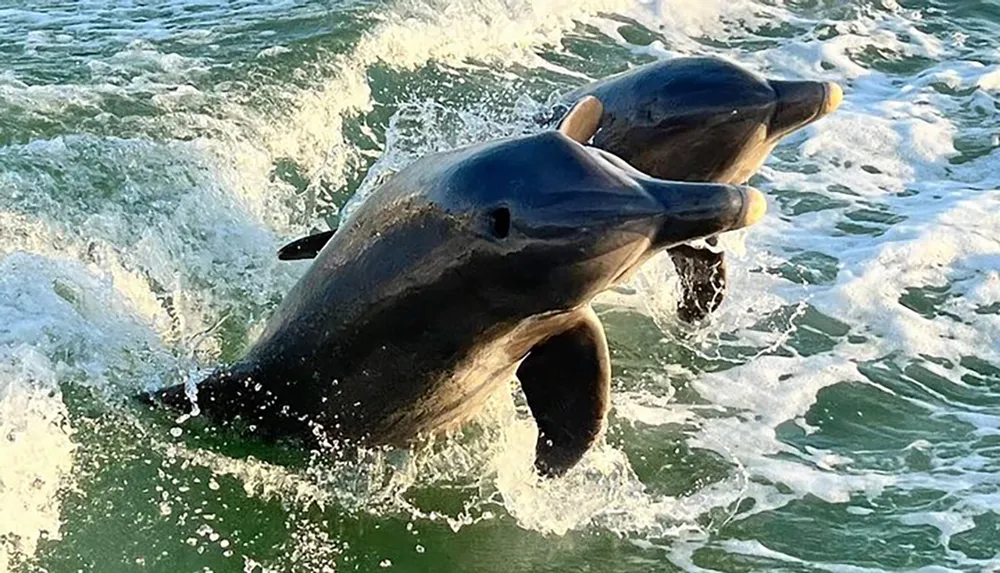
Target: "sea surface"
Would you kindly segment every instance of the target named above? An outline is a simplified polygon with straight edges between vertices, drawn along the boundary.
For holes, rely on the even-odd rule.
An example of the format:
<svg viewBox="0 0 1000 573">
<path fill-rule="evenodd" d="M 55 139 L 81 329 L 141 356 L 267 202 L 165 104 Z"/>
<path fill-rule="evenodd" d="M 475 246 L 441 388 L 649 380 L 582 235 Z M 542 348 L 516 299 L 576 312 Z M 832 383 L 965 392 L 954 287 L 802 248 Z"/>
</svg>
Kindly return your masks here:
<svg viewBox="0 0 1000 573">
<path fill-rule="evenodd" d="M 0 572 L 596 572 L 997 572 L 1000 561 L 1000 2 L 979 0 L 0 0 Z M 674 316 L 678 283 L 668 259 L 656 259 L 626 288 L 599 301 L 614 356 L 613 405 L 607 436 L 564 479 L 540 482 L 531 471 L 535 430 L 515 383 L 462 433 L 409 450 L 359 452 L 340 462 L 213 434 L 136 407 L 130 395 L 196 378 L 245 350 L 308 263 L 279 262 L 274 253 L 286 241 L 332 224 L 384 179 L 425 153 L 538 129 L 534 119 L 560 92 L 655 59 L 695 54 L 724 57 L 773 78 L 839 81 L 847 94 L 841 110 L 784 141 L 752 182 L 768 196 L 769 213 L 756 227 L 724 236 L 732 277 L 730 295 L 713 319 L 691 328 Z"/>
</svg>

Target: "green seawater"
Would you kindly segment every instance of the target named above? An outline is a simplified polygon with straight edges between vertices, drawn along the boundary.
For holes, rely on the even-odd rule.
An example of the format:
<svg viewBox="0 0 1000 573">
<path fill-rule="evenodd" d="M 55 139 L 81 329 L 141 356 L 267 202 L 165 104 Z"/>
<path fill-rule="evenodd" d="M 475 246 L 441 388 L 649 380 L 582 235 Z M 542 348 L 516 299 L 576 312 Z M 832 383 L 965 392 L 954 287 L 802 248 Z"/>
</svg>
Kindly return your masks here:
<svg viewBox="0 0 1000 573">
<path fill-rule="evenodd" d="M 1000 39 L 1000 4 L 995 0 L 399 0 L 0 0 L 0 572 L 448 572 L 1000 572 Z M 560 480 L 541 482 L 531 473 L 534 428 L 515 383 L 461 433 L 407 450 L 349 452 L 340 460 L 301 451 L 292 444 L 264 444 L 142 409 L 128 399 L 136 392 L 195 379 L 244 351 L 306 266 L 275 260 L 284 242 L 334 224 L 363 196 L 416 157 L 463 144 L 538 130 L 534 117 L 560 92 L 658 58 L 694 54 L 724 56 L 770 77 L 837 80 L 848 94 L 841 110 L 781 144 L 752 183 L 768 195 L 769 212 L 762 224 L 724 239 L 732 277 L 729 297 L 715 317 L 695 327 L 679 324 L 673 312 L 677 283 L 668 260 L 656 259 L 629 286 L 597 304 L 613 351 L 614 397 L 607 435 L 578 468 Z"/>
</svg>

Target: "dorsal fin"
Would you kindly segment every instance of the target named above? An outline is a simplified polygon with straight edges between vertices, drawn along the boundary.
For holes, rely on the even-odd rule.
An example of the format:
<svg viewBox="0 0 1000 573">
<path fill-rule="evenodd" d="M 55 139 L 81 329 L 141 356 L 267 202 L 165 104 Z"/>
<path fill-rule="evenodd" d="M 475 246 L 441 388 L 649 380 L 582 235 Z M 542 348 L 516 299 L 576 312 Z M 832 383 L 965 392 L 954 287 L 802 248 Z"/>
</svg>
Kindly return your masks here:
<svg viewBox="0 0 1000 573">
<path fill-rule="evenodd" d="M 603 104 L 596 96 L 588 95 L 575 104 L 560 123 L 558 130 L 564 135 L 582 144 L 586 144 L 598 130 L 603 112 Z"/>
<path fill-rule="evenodd" d="M 287 244 L 278 251 L 278 258 L 281 260 L 299 260 L 315 258 L 334 234 L 336 230 L 329 230 L 304 237 Z"/>
</svg>

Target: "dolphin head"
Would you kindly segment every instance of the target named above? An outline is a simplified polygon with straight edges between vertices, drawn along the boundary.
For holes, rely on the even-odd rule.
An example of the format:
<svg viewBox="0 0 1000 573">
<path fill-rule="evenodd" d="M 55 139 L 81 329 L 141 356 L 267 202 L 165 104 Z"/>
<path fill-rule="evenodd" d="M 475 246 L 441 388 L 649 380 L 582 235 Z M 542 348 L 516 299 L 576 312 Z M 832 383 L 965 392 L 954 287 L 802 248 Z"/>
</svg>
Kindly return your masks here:
<svg viewBox="0 0 1000 573">
<path fill-rule="evenodd" d="M 615 154 L 645 173 L 664 179 L 686 181 L 745 182 L 762 164 L 770 152 L 782 138 L 834 111 L 843 100 L 843 92 L 836 83 L 768 80 L 724 60 L 698 57 L 670 60 L 654 63 L 596 83 L 570 95 L 573 100 L 588 95 L 596 96 L 604 106 L 593 145 Z"/>
<path fill-rule="evenodd" d="M 436 167 L 447 174 L 426 196 L 438 211 L 448 213 L 466 255 L 454 257 L 453 266 L 468 281 L 468 287 L 495 308 L 513 306 L 533 314 L 575 308 L 622 279 L 656 251 L 689 241 L 748 226 L 761 218 L 766 206 L 761 193 L 749 187 L 722 184 L 670 182 L 646 176 L 610 153 L 580 144 L 560 132 L 552 132 L 498 141 L 463 149 L 437 161 Z M 475 265 L 475 273 L 460 267 Z"/>
</svg>

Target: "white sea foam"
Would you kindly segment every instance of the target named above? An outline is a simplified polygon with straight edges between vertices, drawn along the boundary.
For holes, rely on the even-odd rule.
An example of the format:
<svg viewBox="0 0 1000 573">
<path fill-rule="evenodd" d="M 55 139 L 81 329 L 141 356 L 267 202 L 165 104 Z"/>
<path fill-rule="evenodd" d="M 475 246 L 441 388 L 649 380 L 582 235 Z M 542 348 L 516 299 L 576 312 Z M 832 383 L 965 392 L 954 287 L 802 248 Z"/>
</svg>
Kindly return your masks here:
<svg viewBox="0 0 1000 573">
<path fill-rule="evenodd" d="M 209 72 L 208 62 L 159 50 L 147 41 L 170 36 L 169 11 L 148 19 L 146 27 L 122 26 L 115 40 L 127 46 L 108 57 L 87 61 L 92 84 L 33 85 L 6 71 L 0 84 L 0 106 L 7 111 L 45 120 L 74 110 L 94 113 L 99 127 L 114 119 L 103 110 L 110 97 L 156 108 L 163 118 L 128 120 L 133 140 L 76 134 L 15 144 L 0 150 L 6 171 L 0 178 L 0 227 L 4 288 L 0 301 L 3 317 L 1 427 L 16 438 L 2 446 L 2 535 L 11 535 L 0 569 L 6 571 L 17 556 L 30 556 L 43 532 L 51 538 L 59 535 L 58 489 L 73 482 L 73 444 L 57 384 L 72 380 L 112 394 L 183 379 L 196 349 L 214 358 L 218 348 L 199 346 L 200 334 L 223 317 L 234 296 L 251 305 L 264 305 L 289 287 L 296 271 L 273 262 L 274 235 L 303 228 L 291 213 L 310 211 L 287 185 L 271 181 L 274 158 L 293 157 L 313 179 L 342 184 L 355 152 L 341 134 L 344 117 L 372 105 L 365 70 L 379 61 L 410 69 L 433 60 L 459 67 L 474 61 L 542 65 L 534 50 L 541 44 L 558 42 L 563 31 L 592 12 L 623 7 L 626 3 L 596 0 L 589 2 L 404 3 L 392 8 L 352 51 L 331 62 L 332 77 L 321 89 L 289 93 L 291 117 L 273 121 L 193 86 Z M 68 13 L 5 11 L 4 21 L 38 27 L 24 45 L 29 56 L 72 39 L 39 28 L 115 26 L 131 20 L 130 11 L 96 7 L 93 23 Z M 193 141 L 162 144 L 147 140 L 149 130 Z M 210 43 L 212 37 L 186 35 L 184 41 Z M 277 45 L 261 54 L 262 58 L 285 51 Z M 44 454 L 21 460 L 28 449 Z M 122 179 L 108 186 L 106 175 Z M 118 196 L 97 200 L 109 191 Z"/>
<path fill-rule="evenodd" d="M 44 355 L 26 345 L 0 348 L 0 458 L 4 462 L 0 467 L 0 516 L 0 536 L 6 540 L 0 555 L 0 571 L 6 571 L 33 554 L 42 539 L 59 539 L 61 520 L 59 494 L 63 488 L 71 486 L 74 449 L 71 427 L 66 418 L 66 410 L 54 381 L 56 368 Z"/>
<path fill-rule="evenodd" d="M 11 536 L 0 563 L 10 567 L 13 561 L 32 555 L 40 539 L 59 539 L 61 523 L 59 493 L 75 483 L 73 430 L 61 394 L 61 384 L 83 380 L 96 389 L 111 389 L 126 376 L 160 376 L 158 370 L 170 367 L 170 360 L 157 359 L 156 338 L 150 328 L 129 311 L 130 304 L 111 288 L 111 280 L 93 275 L 79 261 L 54 259 L 20 253 L 0 258 L 0 348 L 0 459 L 5 460 L 0 466 L 0 535 Z"/>
<path fill-rule="evenodd" d="M 777 201 L 764 221 L 748 233 L 747 248 L 751 255 L 736 263 L 733 290 L 746 288 L 750 297 L 729 297 L 719 323 L 727 325 L 726 315 L 741 315 L 763 293 L 781 298 L 786 305 L 804 299 L 820 311 L 873 338 L 864 345 L 838 345 L 833 352 L 808 358 L 763 357 L 735 369 L 699 378 L 695 386 L 703 398 L 747 414 L 706 420 L 690 442 L 731 454 L 741 461 L 751 476 L 782 484 L 798 497 L 809 494 L 833 503 L 844 503 L 857 493 L 876 498 L 886 487 L 957 489 L 961 498 L 993 481 L 984 472 L 957 469 L 966 463 L 945 462 L 966 477 L 949 486 L 928 476 L 896 477 L 850 470 L 852 460 L 822 452 L 803 452 L 778 440 L 774 431 L 780 423 L 801 419 L 824 387 L 859 378 L 856 364 L 888 355 L 947 357 L 975 356 L 997 365 L 1000 339 L 996 314 L 977 312 L 995 302 L 1000 251 L 998 162 L 995 153 L 960 165 L 953 164 L 956 137 L 971 127 L 957 124 L 966 104 L 938 92 L 931 84 L 942 80 L 953 90 L 992 89 L 993 70 L 976 63 L 947 61 L 902 87 L 887 76 L 859 65 L 849 56 L 870 45 L 905 55 L 947 60 L 950 46 L 918 30 L 904 14 L 862 18 L 841 24 L 851 32 L 823 42 L 792 42 L 753 54 L 741 53 L 742 61 L 771 75 L 849 81 L 844 108 L 789 142 L 799 159 L 819 163 L 819 174 L 801 175 L 773 159 L 763 171 L 763 188 L 809 190 L 849 205 L 787 220 L 778 216 Z M 837 280 L 833 284 L 788 286 L 745 273 L 773 256 L 783 259 L 790 248 L 828 253 L 839 260 Z M 944 538 L 972 527 L 969 516 L 995 510 L 996 496 L 978 496 L 978 503 L 959 513 L 911 514 L 904 519 L 934 525 Z M 899 218 L 876 236 L 846 234 L 834 228 L 846 211 L 878 208 Z M 952 293 L 938 310 L 956 318 L 929 319 L 899 303 L 910 287 L 945 286 Z M 962 411 L 952 413 L 986 433 L 995 428 L 992 417 Z M 957 373 L 925 362 L 924 367 L 959 385 Z M 964 98 L 982 112 L 979 92 Z M 836 184 L 854 194 L 828 191 Z M 942 413 L 926 403 L 928 417 Z M 758 555 L 781 558 L 762 548 Z M 684 568 L 700 569 L 682 559 Z"/>
<path fill-rule="evenodd" d="M 774 430 L 788 420 L 811 431 L 803 420 L 823 388 L 859 378 L 857 364 L 899 351 L 910 357 L 976 355 L 995 363 L 998 346 L 996 315 L 975 313 L 996 293 L 997 217 L 975 215 L 997 212 L 995 160 L 988 156 L 958 168 L 949 161 L 958 154 L 953 142 L 962 128 L 951 118 L 952 103 L 933 89 L 927 73 L 901 88 L 888 76 L 857 63 L 858 54 L 870 46 L 910 58 L 947 59 L 950 46 L 917 28 L 910 13 L 894 5 L 874 13 L 851 13 L 851 18 L 837 24 L 839 35 L 823 42 L 809 38 L 784 42 L 777 48 L 735 54 L 738 61 L 771 76 L 841 81 L 849 91 L 844 108 L 783 145 L 801 160 L 821 165 L 820 172 L 808 175 L 790 169 L 787 160 L 772 160 L 762 172 L 764 189 L 802 189 L 839 201 L 833 209 L 786 219 L 773 199 L 770 215 L 758 227 L 723 239 L 733 265 L 729 300 L 700 339 L 722 332 L 738 332 L 741 338 L 768 349 L 778 348 L 793 331 L 762 333 L 748 330 L 761 314 L 805 303 L 872 339 L 865 345 L 838 344 L 833 351 L 812 358 L 767 356 L 726 371 L 701 377 L 694 385 L 701 397 L 739 413 L 730 417 L 702 417 L 697 410 L 678 405 L 650 407 L 649 401 L 627 393 L 616 397 L 616 414 L 635 421 L 693 422 L 697 427 L 688 444 L 713 450 L 741 467 L 750 477 L 782 485 L 791 495 L 760 486 L 723 481 L 731 497 L 677 500 L 648 496 L 628 470 L 628 462 L 606 447 L 598 448 L 568 480 L 572 489 L 535 487 L 527 470 L 532 440 L 530 424 L 507 422 L 512 434 L 496 481 L 507 509 L 526 527 L 555 533 L 596 523 L 617 531 L 649 530 L 730 501 L 735 488 L 758 501 L 754 514 L 807 495 L 840 504 L 859 494 L 877 498 L 889 487 L 910 487 L 909 481 L 882 474 L 853 470 L 851 458 L 816 449 L 800 450 L 781 441 Z M 719 52 L 692 40 L 694 28 L 708 35 L 736 36 L 771 17 L 796 26 L 809 23 L 778 8 L 740 3 L 735 11 L 760 9 L 759 18 L 721 18 L 722 6 L 673 5 L 669 19 L 646 3 L 629 12 L 669 40 L 635 50 L 654 55 Z M 421 153 L 517 128 L 516 124 L 489 125 L 458 111 L 418 105 L 414 133 L 397 124 L 389 131 L 386 154 L 373 172 L 377 182 L 381 166 L 391 173 Z M 635 307 L 670 325 L 676 285 L 667 281 L 669 262 L 660 257 L 632 281 L 640 296 L 611 295 L 603 301 Z M 838 258 L 838 278 L 833 284 L 803 285 L 749 271 L 787 261 L 790 249 L 826 252 Z M 963 322 L 926 319 L 898 302 L 909 287 L 948 284 L 965 296 L 950 298 L 945 309 L 963 317 Z M 864 209 L 891 214 L 876 234 L 849 234 L 837 229 L 845 213 Z M 942 63 L 937 72 L 957 86 L 990 85 L 990 72 L 970 63 Z M 459 116 L 458 133 L 441 129 L 449 116 Z M 975 420 L 986 431 L 992 426 L 988 419 Z M 631 516 L 627 519 L 605 519 L 608 514 Z M 589 509 L 595 498 L 602 510 Z"/>
<path fill-rule="evenodd" d="M 243 481 L 248 495 L 277 495 L 297 503 L 347 504 L 355 493 L 365 508 L 387 507 L 462 527 L 484 517 L 498 500 L 522 527 L 553 534 L 596 526 L 613 532 L 697 540 L 665 549 L 677 565 L 699 571 L 690 557 L 705 533 L 696 518 L 749 496 L 759 513 L 810 495 L 833 504 L 880 495 L 888 489 L 926 487 L 952 492 L 966 503 L 951 510 L 907 515 L 903 523 L 933 525 L 945 540 L 969 528 L 970 519 L 1000 506 L 995 495 L 980 492 L 997 479 L 973 452 L 961 461 L 934 459 L 935 443 L 919 449 L 953 472 L 888 475 L 856 468 L 850 455 L 784 443 L 776 428 L 789 421 L 810 432 L 804 418 L 824 388 L 861 377 L 857 364 L 891 355 L 944 357 L 954 362 L 967 355 L 1000 365 L 1000 314 L 980 311 L 1000 299 L 1000 172 L 995 151 L 959 165 L 960 137 L 972 136 L 988 149 L 996 132 L 995 99 L 1000 86 L 996 67 L 956 59 L 955 40 L 929 35 L 912 13 L 890 1 L 843 9 L 825 20 L 836 33 L 822 40 L 809 31 L 817 21 L 778 3 L 591 0 L 585 2 L 493 0 L 486 2 L 404 2 L 394 5 L 353 49 L 322 64 L 327 77 L 318 88 L 291 90 L 277 120 L 195 86 L 211 67 L 207 61 L 159 51 L 145 40 L 170 33 L 158 19 L 143 29 L 117 28 L 121 46 L 112 56 L 90 62 L 93 84 L 32 85 L 10 71 L 0 75 L 0 106 L 39 118 L 58 117 L 71 108 L 102 114 L 108 97 L 148 103 L 163 117 L 135 127 L 125 139 L 70 135 L 8 145 L 0 152 L 6 170 L 0 179 L 0 438 L 0 469 L 0 515 L 0 533 L 15 540 L 0 553 L 0 572 L 60 530 L 58 490 L 73 484 L 74 444 L 58 385 L 71 379 L 108 392 L 183 378 L 197 349 L 209 363 L 220 349 L 193 342 L 235 305 L 255 317 L 287 289 L 298 271 L 274 264 L 275 238 L 305 229 L 315 199 L 271 178 L 275 159 L 292 158 L 315 186 L 343 184 L 363 156 L 345 136 L 345 121 L 373 106 L 367 71 L 376 64 L 411 70 L 432 62 L 466 70 L 525 66 L 578 75 L 538 56 L 539 47 L 557 45 L 577 21 L 586 21 L 624 44 L 615 22 L 594 15 L 602 11 L 625 13 L 663 36 L 648 46 L 627 46 L 638 54 L 660 56 L 700 53 L 721 54 L 769 75 L 841 81 L 848 87 L 844 109 L 789 140 L 760 173 L 772 210 L 759 226 L 723 239 L 730 257 L 731 292 L 719 315 L 694 337 L 702 352 L 716 356 L 726 334 L 764 350 L 758 359 L 690 381 L 707 406 L 677 404 L 670 388 L 614 393 L 616 419 L 650 428 L 684 426 L 687 446 L 715 451 L 732 469 L 729 477 L 681 498 L 651 493 L 634 472 L 624 452 L 603 442 L 565 480 L 540 484 L 531 471 L 535 428 L 506 395 L 482 419 L 490 438 L 457 441 L 400 460 L 377 457 L 358 471 L 358 484 L 185 450 L 173 454 Z M 421 101 L 405 103 L 389 127 L 384 152 L 363 190 L 425 152 L 530 129 L 531 101 L 516 110 L 495 109 L 490 102 L 460 110 Z M 806 305 L 869 339 L 864 345 L 837 340 L 832 350 L 810 357 L 774 355 L 795 329 L 751 330 L 760 317 L 783 308 L 804 309 Z M 399 500 L 410 486 L 471 475 L 489 498 L 466 514 L 439 516 Z M 609 296 L 604 301 L 639 309 L 672 329 L 676 285 L 667 259 L 657 259 L 635 279 L 638 294 Z M 837 279 L 821 284 L 799 284 L 760 271 L 788 262 L 795 249 L 825 253 L 837 258 Z M 937 62 L 902 82 L 863 63 L 865 49 Z M 910 288 L 947 285 L 953 295 L 936 309 L 960 318 L 930 319 L 898 302 Z M 797 35 L 763 49 L 730 51 L 705 40 L 736 41 L 775 25 L 789 25 Z M 782 217 L 778 191 L 808 191 L 838 202 L 836 208 Z M 955 415 L 983 435 L 998 431 L 995 412 L 922 404 L 928 415 Z M 0 20 L 64 28 L 72 16 L 6 10 Z M 70 41 L 58 32 L 41 30 L 25 38 L 24 50 L 39 53 Z M 733 553 L 797 562 L 754 542 L 732 542 L 724 548 Z M 844 232 L 846 212 L 892 215 L 866 224 L 879 232 Z M 115 187 L 120 196 L 95 200 L 106 189 L 94 182 L 105 173 L 133 178 Z M 968 368 L 924 365 L 955 384 Z M 214 31 L 181 37 L 189 43 L 215 42 Z M 187 142 L 154 143 L 154 127 Z M 283 55 L 287 49 L 278 45 L 256 52 L 261 60 Z M 810 175 L 794 168 L 807 162 L 820 168 Z M 862 570 L 829 564 L 830 571 Z"/>
</svg>

